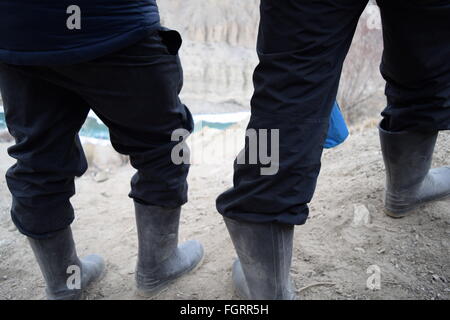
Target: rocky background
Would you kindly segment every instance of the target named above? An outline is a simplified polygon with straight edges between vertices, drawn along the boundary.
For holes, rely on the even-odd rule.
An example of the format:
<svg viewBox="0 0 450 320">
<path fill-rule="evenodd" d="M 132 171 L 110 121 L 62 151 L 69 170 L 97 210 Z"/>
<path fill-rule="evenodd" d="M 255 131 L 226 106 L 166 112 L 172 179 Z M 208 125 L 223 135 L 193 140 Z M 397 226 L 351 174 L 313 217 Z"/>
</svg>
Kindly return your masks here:
<svg viewBox="0 0 450 320">
<path fill-rule="evenodd" d="M 229 1 L 207 0 L 190 0 L 188 5 L 183 0 L 170 0 L 168 1 L 159 1 L 162 24 L 178 31 L 182 34 L 184 42 L 180 54 L 183 63 L 185 82 L 182 98 L 194 113 L 232 112 L 248 108 L 253 87 L 252 82 L 252 74 L 257 62 L 257 58 L 255 50 L 257 29 L 259 17 L 258 6 L 259 0 L 233 0 Z"/>
<path fill-rule="evenodd" d="M 159 0 L 162 22 L 166 26 L 177 30 L 182 34 L 184 41 L 180 54 L 184 69 L 185 85 L 181 97 L 194 113 L 231 112 L 241 110 L 248 110 L 253 88 L 252 73 L 258 62 L 255 50 L 259 16 L 259 0 L 232 0 L 228 1 L 212 0 L 190 0 L 188 6 L 184 0 Z M 349 122 L 355 123 L 377 115 L 383 109 L 385 102 L 383 91 L 384 82 L 379 73 L 378 68 L 382 50 L 382 38 L 379 20 L 379 10 L 371 3 L 363 14 L 344 68 L 338 100 Z"/>
</svg>

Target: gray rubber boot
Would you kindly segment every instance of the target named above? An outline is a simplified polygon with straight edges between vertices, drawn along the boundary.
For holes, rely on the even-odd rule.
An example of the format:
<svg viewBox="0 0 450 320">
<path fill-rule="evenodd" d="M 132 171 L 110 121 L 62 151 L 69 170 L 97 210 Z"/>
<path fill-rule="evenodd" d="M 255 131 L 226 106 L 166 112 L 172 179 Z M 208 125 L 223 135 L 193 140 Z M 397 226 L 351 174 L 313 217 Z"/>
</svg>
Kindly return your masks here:
<svg viewBox="0 0 450 320">
<path fill-rule="evenodd" d="M 438 135 L 438 132 L 431 133 L 409 132 L 390 132 L 383 129 L 383 121 L 379 127 L 381 145 L 386 171 L 386 187 L 385 202 L 386 214 L 395 218 L 401 218 L 407 215 L 421 204 L 450 196 L 450 167 L 443 167 L 430 170 L 434 150 Z"/>
<path fill-rule="evenodd" d="M 28 238 L 30 244 L 39 265 L 47 286 L 46 288 L 47 298 L 50 300 L 76 300 L 81 299 L 88 286 L 94 282 L 100 279 L 104 272 L 105 268 L 104 260 L 100 256 L 94 255 L 90 255 L 80 260 L 77 255 L 70 226 L 49 239 L 36 239 Z"/>
<path fill-rule="evenodd" d="M 199 242 L 194 240 L 188 241 L 178 246 L 178 232 L 181 208 L 170 209 L 154 206 L 143 205 L 135 202 L 135 208 L 138 238 L 138 260 L 136 270 L 137 293 L 144 297 L 153 297 L 172 282 L 182 276 L 192 271 L 201 264 L 204 256 L 203 246 Z"/>
<path fill-rule="evenodd" d="M 233 284 L 236 294 L 241 298 L 247 300 L 296 300 L 295 290 L 290 275 L 290 271 L 292 256 L 294 226 L 290 226 L 278 224 L 259 224 L 236 221 L 228 218 L 224 218 L 227 227 L 237 253 L 238 259 L 233 266 Z"/>
</svg>

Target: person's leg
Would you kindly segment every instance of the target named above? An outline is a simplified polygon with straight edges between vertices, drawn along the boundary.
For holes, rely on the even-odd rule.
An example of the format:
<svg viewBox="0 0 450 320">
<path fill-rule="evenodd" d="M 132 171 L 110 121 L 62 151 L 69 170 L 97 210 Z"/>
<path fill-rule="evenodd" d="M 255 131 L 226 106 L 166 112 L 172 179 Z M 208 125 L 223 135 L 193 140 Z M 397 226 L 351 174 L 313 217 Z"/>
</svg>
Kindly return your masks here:
<svg viewBox="0 0 450 320">
<path fill-rule="evenodd" d="M 235 163 L 234 186 L 217 198 L 217 209 L 225 218 L 249 285 L 265 281 L 256 276 L 260 271 L 263 275 L 267 270 L 280 271 L 284 278 L 275 280 L 279 284 L 269 281 L 271 274 L 266 274 L 264 291 L 256 286 L 250 292 L 252 298 L 291 298 L 287 289 L 288 271 L 275 270 L 278 261 L 272 261 L 273 265 L 256 270 L 259 261 L 271 261 L 259 255 L 272 254 L 274 260 L 287 259 L 289 263 L 283 263 L 283 268 L 289 270 L 292 244 L 293 225 L 304 224 L 308 216 L 308 204 L 312 198 L 320 168 L 321 155 L 329 124 L 329 117 L 337 91 L 343 63 L 351 42 L 359 17 L 368 2 L 363 0 L 334 0 L 320 1 L 286 0 L 261 0 L 261 20 L 257 46 L 260 62 L 254 73 L 255 92 L 252 99 L 249 129 L 279 129 L 279 171 L 273 175 L 260 175 L 261 165 Z M 248 222 L 260 231 L 261 225 L 267 228 L 262 237 L 253 237 Z M 245 151 L 249 153 L 250 143 L 246 141 Z M 242 222 L 240 227 L 229 220 Z M 272 242 L 271 250 L 263 250 Z"/>
<path fill-rule="evenodd" d="M 430 170 L 433 153 L 439 130 L 450 130 L 450 65 L 447 60 L 450 55 L 450 6 L 449 2 L 436 0 L 429 1 L 419 0 L 411 1 L 401 0 L 397 1 L 379 0 L 383 24 L 384 42 L 384 50 L 381 71 L 387 82 L 386 91 L 388 106 L 382 113 L 383 119 L 380 125 L 380 137 L 387 175 L 387 183 L 385 203 L 387 214 L 393 217 L 403 217 L 421 204 L 450 196 L 450 167 L 446 167 Z"/>
<path fill-rule="evenodd" d="M 392 132 L 407 131 L 416 131 L 429 132 L 450 129 L 450 64 L 448 60 L 450 53 L 450 5 L 448 1 L 436 0 L 400 0 L 396 1 L 378 0 L 381 12 L 383 26 L 384 48 L 381 71 L 386 83 L 387 108 L 382 112 L 384 128 Z"/>
<path fill-rule="evenodd" d="M 59 73 L 71 81 L 65 84 L 70 86 L 78 82 L 84 84 L 76 88 L 89 103 L 95 112 L 109 128 L 112 145 L 119 152 L 130 156 L 131 165 L 138 170 L 132 179 L 130 196 L 135 202 L 139 247 L 138 262 L 136 276 L 139 292 L 146 295 L 152 295 L 171 281 L 191 270 L 198 265 L 203 255 L 202 245 L 195 241 L 186 243 L 177 248 L 179 223 L 181 207 L 187 200 L 187 184 L 188 164 L 176 164 L 172 159 L 172 150 L 180 141 L 172 141 L 172 135 L 176 129 L 183 129 L 187 136 L 193 129 L 193 121 L 189 110 L 180 102 L 178 95 L 182 86 L 182 70 L 177 53 L 182 40 L 177 32 L 159 30 L 151 34 L 144 40 L 134 45 L 88 63 L 54 69 Z"/>
<path fill-rule="evenodd" d="M 17 143 L 8 149 L 9 155 L 18 160 L 6 173 L 7 183 L 13 197 L 11 213 L 13 220 L 19 231 L 27 236 L 47 284 L 47 293 L 49 299 L 75 299 L 80 297 L 81 290 L 98 277 L 103 269 L 103 260 L 97 256 L 91 256 L 81 262 L 77 256 L 70 228 L 74 215 L 69 199 L 75 192 L 74 177 L 82 175 L 88 167 L 77 134 L 89 110 L 87 104 L 75 94 L 40 77 L 47 72 L 47 68 L 17 67 L 0 64 L 0 88 L 4 103 L 6 125 Z M 67 288 L 68 271 L 69 266 L 78 266 L 81 272 L 80 288 Z"/>
<path fill-rule="evenodd" d="M 13 196 L 12 213 L 12 218 L 17 227 L 23 234 L 35 238 L 48 238 L 53 234 L 68 227 L 74 219 L 74 212 L 69 200 L 75 193 L 74 177 L 83 175 L 87 168 L 87 163 L 77 134 L 83 123 L 89 111 L 88 105 L 76 95 L 39 77 L 39 74 L 45 73 L 45 68 L 17 67 L 6 65 L 0 65 L 0 86 L 4 103 L 5 118 L 8 129 L 15 140 L 15 144 L 7 150 L 9 155 L 18 161 L 6 173 L 7 184 Z"/>
</svg>

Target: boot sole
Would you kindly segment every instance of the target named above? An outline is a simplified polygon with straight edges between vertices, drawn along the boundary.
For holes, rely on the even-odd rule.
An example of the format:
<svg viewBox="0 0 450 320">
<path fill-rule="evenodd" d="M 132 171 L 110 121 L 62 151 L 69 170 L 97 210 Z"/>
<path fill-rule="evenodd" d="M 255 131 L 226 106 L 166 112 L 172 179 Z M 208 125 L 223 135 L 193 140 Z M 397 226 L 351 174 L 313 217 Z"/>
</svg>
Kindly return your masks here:
<svg viewBox="0 0 450 320">
<path fill-rule="evenodd" d="M 232 284 L 233 292 L 236 298 L 237 298 L 241 300 L 248 301 L 252 300 L 248 297 L 247 297 L 239 291 L 234 283 Z M 297 300 L 297 295 L 294 293 L 290 299 L 287 300 Z"/>
<path fill-rule="evenodd" d="M 423 206 L 433 202 L 440 201 L 448 199 L 450 199 L 450 194 L 448 194 L 437 198 L 426 201 L 421 202 L 411 207 L 404 210 L 398 211 L 391 210 L 385 207 L 384 208 L 384 213 L 388 216 L 395 219 L 400 219 L 413 214 L 415 210 L 419 209 Z"/>
<path fill-rule="evenodd" d="M 200 261 L 192 268 L 187 270 L 176 277 L 165 282 L 159 285 L 153 289 L 151 290 L 145 290 L 137 288 L 135 293 L 137 294 L 135 295 L 145 298 L 150 299 L 154 298 L 159 294 L 166 288 L 173 284 L 175 282 L 187 275 L 191 273 L 193 273 L 198 270 L 197 269 L 201 267 L 204 261 L 205 255 L 203 255 Z"/>
<path fill-rule="evenodd" d="M 237 285 L 236 284 L 233 280 L 233 275 L 232 277 L 232 286 L 233 292 L 235 297 L 241 300 L 248 301 L 250 301 L 251 300 L 249 296 L 246 295 L 244 291 L 239 290 Z M 291 277 L 290 279 L 290 283 L 292 295 L 288 300 L 297 300 L 297 296 L 295 293 L 296 289 L 293 281 Z"/>
</svg>

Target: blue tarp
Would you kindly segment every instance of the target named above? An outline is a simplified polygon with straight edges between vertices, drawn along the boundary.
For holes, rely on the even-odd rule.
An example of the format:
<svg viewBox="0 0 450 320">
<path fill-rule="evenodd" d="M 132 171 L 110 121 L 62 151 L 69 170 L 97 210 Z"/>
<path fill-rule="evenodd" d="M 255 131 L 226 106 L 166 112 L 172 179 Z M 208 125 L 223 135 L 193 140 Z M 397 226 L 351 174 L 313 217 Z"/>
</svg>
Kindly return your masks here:
<svg viewBox="0 0 450 320">
<path fill-rule="evenodd" d="M 339 145 L 345 141 L 349 135 L 349 132 L 345 121 L 342 114 L 339 106 L 337 102 L 335 102 L 331 115 L 330 120 L 330 124 L 327 138 L 324 147 L 327 148 L 331 148 L 335 147 Z"/>
</svg>

